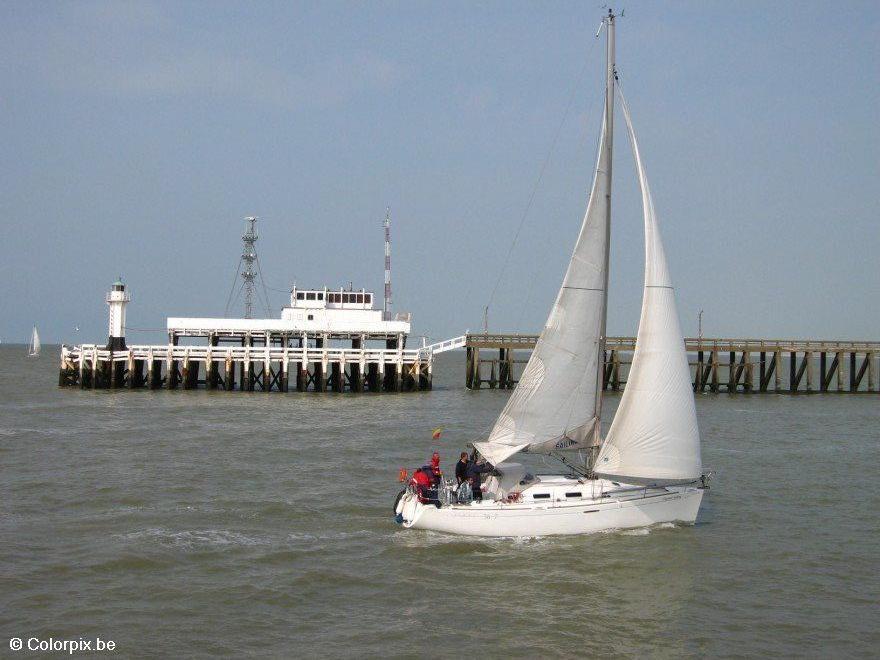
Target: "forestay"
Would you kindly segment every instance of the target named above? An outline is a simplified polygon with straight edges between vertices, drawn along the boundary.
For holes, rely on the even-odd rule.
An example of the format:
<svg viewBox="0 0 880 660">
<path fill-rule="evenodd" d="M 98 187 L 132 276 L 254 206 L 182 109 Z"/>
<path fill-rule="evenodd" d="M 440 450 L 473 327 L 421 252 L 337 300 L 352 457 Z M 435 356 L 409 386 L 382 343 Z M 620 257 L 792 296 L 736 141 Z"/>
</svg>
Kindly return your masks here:
<svg viewBox="0 0 880 660">
<path fill-rule="evenodd" d="M 598 161 L 585 217 L 561 288 L 531 357 L 516 387 L 486 441 L 473 444 L 494 465 L 521 450 L 545 452 L 562 449 L 574 449 L 591 444 L 593 428 L 596 422 L 599 357 L 604 331 L 604 300 L 607 277 L 608 210 L 606 196 L 609 192 L 610 154 L 606 141 L 611 139 L 604 121 L 600 138 Z"/>
<path fill-rule="evenodd" d="M 645 234 L 645 284 L 639 329 L 631 368 L 618 410 L 597 458 L 594 470 L 598 475 L 630 482 L 670 483 L 692 481 L 701 476 L 700 442 L 689 368 L 675 304 L 675 297 L 654 210 L 653 202 L 626 101 L 621 94 L 621 103 L 637 168 L 642 197 Z"/>
</svg>

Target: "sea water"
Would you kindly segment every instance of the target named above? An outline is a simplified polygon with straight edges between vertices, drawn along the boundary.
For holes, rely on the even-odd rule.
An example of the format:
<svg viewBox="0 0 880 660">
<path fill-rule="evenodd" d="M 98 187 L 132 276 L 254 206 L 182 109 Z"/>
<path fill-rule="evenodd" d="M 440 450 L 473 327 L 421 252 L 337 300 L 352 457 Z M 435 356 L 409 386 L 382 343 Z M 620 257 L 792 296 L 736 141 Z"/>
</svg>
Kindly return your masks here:
<svg viewBox="0 0 880 660">
<path fill-rule="evenodd" d="M 97 391 L 57 388 L 57 347 L 46 346 L 40 359 L 27 359 L 24 347 L 2 346 L 0 358 L 0 654 L 8 658 L 11 639 L 111 639 L 122 657 L 240 655 L 299 657 L 382 656 L 572 657 L 602 654 L 624 656 L 867 656 L 880 649 L 880 395 L 698 395 L 704 466 L 716 472 L 695 526 L 662 525 L 651 529 L 560 538 L 474 539 L 400 528 L 392 519 L 398 469 L 421 466 L 437 448 L 448 472 L 464 444 L 488 430 L 509 392 L 464 389 L 464 355 L 446 353 L 436 363 L 434 391 L 394 395 L 179 391 Z M 606 409 L 613 412 L 620 395 L 610 394 Z M 443 426 L 443 438 L 432 442 L 431 429 Z"/>
</svg>

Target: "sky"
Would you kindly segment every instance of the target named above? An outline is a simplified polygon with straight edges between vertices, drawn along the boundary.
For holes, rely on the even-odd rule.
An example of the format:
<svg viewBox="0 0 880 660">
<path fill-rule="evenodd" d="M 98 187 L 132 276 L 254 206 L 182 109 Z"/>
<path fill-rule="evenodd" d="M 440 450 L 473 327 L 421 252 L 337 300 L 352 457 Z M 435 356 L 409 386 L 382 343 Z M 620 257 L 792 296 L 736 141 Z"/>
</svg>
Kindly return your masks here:
<svg viewBox="0 0 880 660">
<path fill-rule="evenodd" d="M 413 333 L 437 340 L 480 329 L 486 304 L 490 331 L 538 332 L 561 282 L 586 205 L 601 117 L 604 43 L 594 37 L 604 10 L 601 2 L 91 2 L 0 2 L 0 310 L 0 341 L 25 342 L 35 322 L 45 342 L 103 342 L 107 335 L 106 291 L 120 275 L 133 294 L 127 315 L 130 341 L 162 343 L 166 316 L 222 316 L 235 276 L 246 214 L 259 216 L 257 246 L 273 317 L 278 317 L 288 288 L 353 285 L 381 292 L 383 279 L 382 218 L 391 207 L 394 310 L 413 312 Z M 880 2 L 700 2 L 627 2 L 617 28 L 617 62 L 655 199 L 685 335 L 695 335 L 701 309 L 705 336 L 880 340 Z M 614 171 L 609 334 L 635 334 L 640 310 L 644 247 L 635 169 L 618 111 Z"/>
</svg>

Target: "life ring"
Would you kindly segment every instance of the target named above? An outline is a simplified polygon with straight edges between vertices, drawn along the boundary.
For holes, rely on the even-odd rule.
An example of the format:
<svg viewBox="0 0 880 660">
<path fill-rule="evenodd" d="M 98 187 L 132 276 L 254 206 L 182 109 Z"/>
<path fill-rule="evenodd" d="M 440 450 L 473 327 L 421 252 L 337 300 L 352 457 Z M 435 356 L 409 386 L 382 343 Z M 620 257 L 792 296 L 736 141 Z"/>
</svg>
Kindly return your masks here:
<svg viewBox="0 0 880 660">
<path fill-rule="evenodd" d="M 406 489 L 402 489 L 397 495 L 394 502 L 393 509 L 393 511 L 396 515 L 397 511 L 397 508 L 398 504 L 402 497 L 406 492 Z"/>
</svg>

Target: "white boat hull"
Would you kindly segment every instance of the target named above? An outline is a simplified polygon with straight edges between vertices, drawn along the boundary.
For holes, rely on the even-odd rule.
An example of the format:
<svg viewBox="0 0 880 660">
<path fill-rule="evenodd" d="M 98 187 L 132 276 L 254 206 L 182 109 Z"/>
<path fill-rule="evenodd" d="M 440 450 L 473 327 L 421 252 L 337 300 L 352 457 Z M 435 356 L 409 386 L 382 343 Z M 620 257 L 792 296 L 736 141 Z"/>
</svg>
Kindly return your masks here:
<svg viewBox="0 0 880 660">
<path fill-rule="evenodd" d="M 578 502 L 526 502 L 512 503 L 488 501 L 449 505 L 438 508 L 433 504 L 423 504 L 411 493 L 403 494 L 396 507 L 398 519 L 404 527 L 473 536 L 498 537 L 525 537 L 584 534 L 620 529 L 642 528 L 661 523 L 680 523 L 691 524 L 695 522 L 703 495 L 702 489 L 689 485 L 646 490 L 619 497 L 610 496 Z"/>
</svg>

